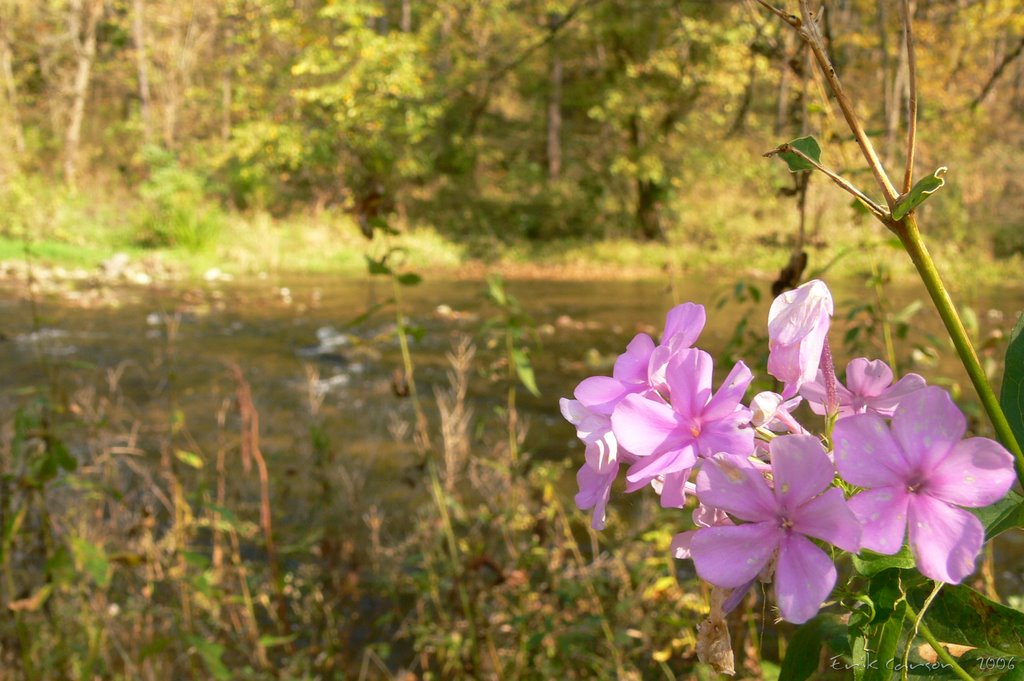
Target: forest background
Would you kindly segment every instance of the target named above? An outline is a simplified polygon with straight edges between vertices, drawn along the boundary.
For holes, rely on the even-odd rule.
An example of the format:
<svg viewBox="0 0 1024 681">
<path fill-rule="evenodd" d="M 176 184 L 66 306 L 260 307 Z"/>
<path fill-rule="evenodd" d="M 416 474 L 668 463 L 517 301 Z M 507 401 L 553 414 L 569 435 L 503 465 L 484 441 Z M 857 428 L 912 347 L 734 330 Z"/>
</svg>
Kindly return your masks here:
<svg viewBox="0 0 1024 681">
<path fill-rule="evenodd" d="M 18 258 L 28 237 L 42 258 L 92 265 L 116 250 L 169 249 L 186 262 L 240 269 L 341 269 L 362 265 L 360 236 L 386 224 L 406 233 L 423 264 L 453 265 L 468 259 L 655 266 L 750 265 L 777 270 L 803 242 L 829 250 L 818 265 L 852 244 L 860 250 L 883 234 L 830 188 L 801 197 L 801 179 L 757 156 L 782 141 L 813 132 L 828 149 L 826 161 L 857 182 L 856 149 L 843 129 L 834 126 L 826 91 L 793 33 L 742 1 L 624 0 L 531 1 L 401 0 L 166 2 L 162 0 L 3 1 L 0 5 L 0 213 L 0 255 Z M 1024 14 L 1015 0 L 918 0 L 916 14 L 921 103 L 918 165 L 926 172 L 948 164 L 953 183 L 923 210 L 940 213 L 929 236 L 941 260 L 955 267 L 968 252 L 976 273 L 1024 250 L 1022 182 L 1017 166 L 1024 141 Z M 896 9 L 883 0 L 845 0 L 834 3 L 822 20 L 834 60 L 891 163 L 909 92 Z"/>
</svg>

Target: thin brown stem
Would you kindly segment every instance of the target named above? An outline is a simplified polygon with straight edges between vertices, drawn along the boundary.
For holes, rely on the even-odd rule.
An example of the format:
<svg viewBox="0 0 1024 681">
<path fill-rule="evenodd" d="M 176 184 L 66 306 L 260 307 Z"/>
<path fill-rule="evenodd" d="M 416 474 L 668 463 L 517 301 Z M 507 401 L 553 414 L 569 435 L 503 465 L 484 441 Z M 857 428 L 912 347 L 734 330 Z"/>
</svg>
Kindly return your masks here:
<svg viewBox="0 0 1024 681">
<path fill-rule="evenodd" d="M 886 210 L 880 206 L 847 180 L 843 178 L 834 171 L 828 168 L 791 145 L 787 143 L 780 146 L 776 149 L 768 152 L 763 156 L 770 157 L 780 153 L 791 153 L 799 157 L 827 176 L 838 186 L 858 199 L 877 217 L 884 222 L 889 218 Z"/>
<path fill-rule="evenodd" d="M 918 105 L 916 74 L 916 62 L 912 26 L 912 20 L 914 7 L 910 0 L 901 0 L 901 16 L 907 53 L 909 86 L 908 108 L 907 154 L 902 193 L 908 193 L 912 186 L 916 144 Z"/>
<path fill-rule="evenodd" d="M 793 27 L 799 29 L 801 25 L 801 22 L 799 18 L 784 11 L 772 5 L 764 0 L 756 0 L 757 3 Z"/>
<path fill-rule="evenodd" d="M 888 176 L 856 113 L 851 100 L 842 85 L 827 53 L 823 38 L 811 11 L 808 0 L 800 0 L 802 20 L 798 28 L 801 38 L 808 44 L 821 70 L 835 95 L 838 104 L 864 156 L 875 179 L 882 190 L 890 210 L 898 197 L 898 193 Z"/>
</svg>

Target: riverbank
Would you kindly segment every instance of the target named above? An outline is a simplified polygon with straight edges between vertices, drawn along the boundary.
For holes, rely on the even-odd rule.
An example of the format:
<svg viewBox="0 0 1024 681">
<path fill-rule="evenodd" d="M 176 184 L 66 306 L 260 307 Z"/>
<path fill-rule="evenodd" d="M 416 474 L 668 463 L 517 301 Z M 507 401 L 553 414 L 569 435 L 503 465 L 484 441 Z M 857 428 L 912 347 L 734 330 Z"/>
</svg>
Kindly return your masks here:
<svg viewBox="0 0 1024 681">
<path fill-rule="evenodd" d="M 454 239 L 428 227 L 405 229 L 396 235 L 367 241 L 348 217 L 275 219 L 261 214 L 232 217 L 213 241 L 201 249 L 169 248 L 142 248 L 114 230 L 90 229 L 76 235 L 29 241 L 0 236 L 0 279 L 18 288 L 90 298 L 82 293 L 118 286 L 189 285 L 255 277 L 285 279 L 306 274 L 334 274 L 347 279 L 366 273 L 367 258 L 379 259 L 388 251 L 393 269 L 449 279 L 477 280 L 494 271 L 511 279 L 580 281 L 601 280 L 681 279 L 711 273 L 765 282 L 774 280 L 791 255 L 792 239 L 785 229 L 746 222 L 738 226 L 699 234 L 679 230 L 659 244 L 612 238 L 600 240 L 562 239 L 544 242 Z M 845 279 L 862 277 L 881 267 L 896 281 L 910 281 L 915 275 L 909 260 L 891 237 L 875 224 L 868 223 L 813 236 L 806 247 L 809 261 L 805 276 L 828 276 Z M 1020 279 L 1021 257 L 995 258 L 986 243 L 933 238 L 930 247 L 949 286 L 968 291 L 1012 284 Z"/>
</svg>

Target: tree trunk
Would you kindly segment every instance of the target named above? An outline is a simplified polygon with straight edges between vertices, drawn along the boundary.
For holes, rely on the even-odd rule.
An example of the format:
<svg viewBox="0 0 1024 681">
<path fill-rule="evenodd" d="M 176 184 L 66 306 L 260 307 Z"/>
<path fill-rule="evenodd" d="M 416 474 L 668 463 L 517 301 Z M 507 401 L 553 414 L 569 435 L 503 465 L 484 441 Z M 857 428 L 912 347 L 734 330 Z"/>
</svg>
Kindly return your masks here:
<svg viewBox="0 0 1024 681">
<path fill-rule="evenodd" d="M 65 180 L 69 187 L 75 188 L 77 183 L 78 161 L 81 131 L 92 67 L 95 59 L 96 49 L 96 31 L 98 22 L 103 10 L 103 0 L 87 0 L 88 4 L 84 9 L 85 19 L 84 28 L 82 24 L 83 12 L 83 0 L 71 0 L 69 14 L 69 27 L 74 43 L 77 59 L 77 63 L 72 92 L 73 97 L 70 117 L 66 129 L 64 151 L 64 170 Z"/>
<path fill-rule="evenodd" d="M 402 33 L 412 33 L 412 4 L 411 0 L 402 0 L 401 5 L 401 10 L 400 29 Z"/>
<path fill-rule="evenodd" d="M 136 58 L 140 105 L 140 119 L 142 127 L 144 145 L 150 144 L 152 140 L 151 116 L 150 109 L 151 97 L 148 70 L 148 61 L 146 47 L 145 22 L 145 0 L 133 0 L 133 13 L 132 32 Z"/>
<path fill-rule="evenodd" d="M 549 180 L 557 180 L 560 175 L 562 163 L 562 146 L 561 142 L 562 114 L 561 110 L 562 102 L 563 70 L 562 60 L 559 51 L 557 41 L 551 41 L 551 56 L 549 78 L 549 87 L 547 113 L 547 167 Z M 553 16 L 550 23 L 554 24 L 558 19 L 557 14 Z"/>
<path fill-rule="evenodd" d="M 790 90 L 793 71 L 791 59 L 799 59 L 798 53 L 792 56 L 795 31 L 784 31 L 783 51 L 777 98 L 777 105 L 775 127 L 774 131 L 776 136 L 780 136 L 788 128 L 790 97 Z"/>
<path fill-rule="evenodd" d="M 9 121 L 15 149 L 19 155 L 25 153 L 25 141 L 18 106 L 17 86 L 13 72 L 13 54 L 11 48 L 10 20 L 4 13 L 0 13 L 0 75 L 3 79 L 4 94 L 7 101 L 6 109 L 9 113 Z"/>
</svg>

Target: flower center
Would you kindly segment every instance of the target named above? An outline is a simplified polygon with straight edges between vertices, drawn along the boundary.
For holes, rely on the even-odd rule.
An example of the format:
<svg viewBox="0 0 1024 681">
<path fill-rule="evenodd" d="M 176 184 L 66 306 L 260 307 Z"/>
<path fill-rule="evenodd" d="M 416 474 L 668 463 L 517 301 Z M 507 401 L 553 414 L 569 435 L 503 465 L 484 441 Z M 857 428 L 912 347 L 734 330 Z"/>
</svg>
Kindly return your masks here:
<svg viewBox="0 0 1024 681">
<path fill-rule="evenodd" d="M 701 430 L 698 424 L 694 424 L 690 426 L 690 431 L 691 435 L 695 438 L 699 437 Z"/>
<path fill-rule="evenodd" d="M 915 475 L 908 480 L 906 488 L 906 492 L 913 494 L 917 493 L 923 487 L 924 481 L 920 475 Z"/>
<path fill-rule="evenodd" d="M 793 526 L 793 521 L 789 518 L 785 516 L 779 517 L 779 527 L 784 530 L 787 531 L 791 530 Z"/>
</svg>

